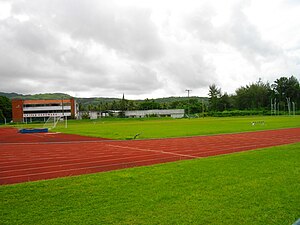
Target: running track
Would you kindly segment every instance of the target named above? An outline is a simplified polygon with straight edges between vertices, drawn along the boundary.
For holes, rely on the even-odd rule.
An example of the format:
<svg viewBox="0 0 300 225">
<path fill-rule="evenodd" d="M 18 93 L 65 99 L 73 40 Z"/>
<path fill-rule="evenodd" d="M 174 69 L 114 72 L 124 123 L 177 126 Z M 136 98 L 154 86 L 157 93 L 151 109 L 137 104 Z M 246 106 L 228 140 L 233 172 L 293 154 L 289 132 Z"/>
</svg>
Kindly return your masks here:
<svg viewBox="0 0 300 225">
<path fill-rule="evenodd" d="M 231 134 L 177 138 L 145 140 L 121 141 L 105 140 L 105 139 L 53 133 L 25 134 L 19 134 L 16 129 L 8 128 L 2 128 L 0 131 L 0 184 L 9 184 L 77 175 L 107 171 L 138 166 L 150 165 L 160 163 L 225 154 L 285 144 L 300 142 L 300 128 L 296 128 Z"/>
</svg>

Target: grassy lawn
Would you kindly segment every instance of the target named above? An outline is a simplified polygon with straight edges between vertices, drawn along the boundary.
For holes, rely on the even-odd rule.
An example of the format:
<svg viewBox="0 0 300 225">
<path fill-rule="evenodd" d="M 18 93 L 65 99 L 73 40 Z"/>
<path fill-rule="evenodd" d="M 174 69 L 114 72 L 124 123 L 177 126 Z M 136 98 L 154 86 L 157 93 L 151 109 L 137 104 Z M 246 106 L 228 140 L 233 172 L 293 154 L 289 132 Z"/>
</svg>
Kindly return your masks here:
<svg viewBox="0 0 300 225">
<path fill-rule="evenodd" d="M 300 143 L 276 147 L 234 154 L 163 164 L 88 175 L 12 185 L 0 186 L 1 203 L 0 208 L 1 224 L 198 224 L 221 224 L 290 225 L 300 217 L 300 166 Z"/>
<path fill-rule="evenodd" d="M 139 139 L 151 138 L 174 137 L 191 136 L 224 133 L 229 133 L 260 130 L 273 129 L 292 127 L 300 127 L 300 116 L 292 117 L 285 116 L 275 117 L 268 116 L 266 117 L 240 117 L 218 118 L 206 118 L 184 119 L 157 118 L 141 119 L 106 119 L 94 120 L 68 121 L 68 128 L 64 127 L 63 123 L 60 123 L 58 127 L 53 131 L 56 131 L 73 134 L 80 134 L 89 136 L 104 137 L 114 139 L 121 139 L 132 138 L 135 134 L 140 133 Z M 264 121 L 264 124 L 257 124 L 252 127 L 252 121 Z"/>
</svg>

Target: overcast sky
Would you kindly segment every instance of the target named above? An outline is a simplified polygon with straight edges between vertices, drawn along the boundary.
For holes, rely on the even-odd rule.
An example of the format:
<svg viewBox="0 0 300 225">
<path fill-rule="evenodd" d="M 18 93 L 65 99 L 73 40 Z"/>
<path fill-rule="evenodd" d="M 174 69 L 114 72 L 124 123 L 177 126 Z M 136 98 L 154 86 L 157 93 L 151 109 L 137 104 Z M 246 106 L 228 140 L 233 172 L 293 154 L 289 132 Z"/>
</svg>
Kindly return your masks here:
<svg viewBox="0 0 300 225">
<path fill-rule="evenodd" d="M 295 75 L 299 80 L 300 74 L 300 0 L 226 0 L 222 1 L 188 0 L 58 0 L 40 0 L 14 1 L 0 0 L 0 91 L 28 94 L 54 92 L 63 92 L 78 97 L 121 97 L 124 92 L 127 99 L 139 99 L 172 96 L 187 96 L 186 89 L 192 89 L 191 95 L 207 96 L 209 85 L 214 83 L 221 88 L 223 92 L 234 93 L 237 88 L 257 81 L 260 77 L 264 81 L 272 82 L 278 77 Z"/>
</svg>

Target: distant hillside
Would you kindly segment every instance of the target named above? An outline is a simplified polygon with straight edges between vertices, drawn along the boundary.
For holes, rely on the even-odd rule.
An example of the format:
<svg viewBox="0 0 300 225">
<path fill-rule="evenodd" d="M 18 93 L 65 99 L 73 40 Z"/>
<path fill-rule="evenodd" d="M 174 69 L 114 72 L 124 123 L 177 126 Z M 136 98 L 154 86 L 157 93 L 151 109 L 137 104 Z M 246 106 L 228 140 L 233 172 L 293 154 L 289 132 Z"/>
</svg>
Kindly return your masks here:
<svg viewBox="0 0 300 225">
<path fill-rule="evenodd" d="M 15 93 L 8 93 L 0 92 L 0 96 L 4 96 L 10 99 L 14 98 L 20 95 L 21 94 Z"/>
<path fill-rule="evenodd" d="M 57 99 L 66 98 L 70 98 L 73 96 L 67 95 L 69 94 L 59 93 L 50 93 L 40 94 L 26 95 L 15 93 L 8 93 L 0 92 L 0 96 L 5 96 L 11 99 L 30 99 L 34 100 L 39 99 Z"/>
<path fill-rule="evenodd" d="M 108 98 L 102 97 L 99 97 L 95 98 L 76 98 L 76 101 L 84 106 L 91 105 L 99 105 L 101 103 L 109 103 L 115 101 L 119 101 L 122 99 L 116 98 Z"/>
<path fill-rule="evenodd" d="M 197 99 L 201 101 L 203 99 L 205 103 L 206 101 L 207 103 L 208 99 L 209 98 L 205 97 L 192 96 L 188 98 L 189 97 L 177 97 L 171 96 L 173 97 L 158 98 L 153 100 L 156 102 L 161 103 L 169 103 L 177 101 L 185 101 L 189 99 Z"/>
<path fill-rule="evenodd" d="M 47 93 L 41 94 L 25 95 L 17 93 L 10 93 L 0 92 L 0 96 L 5 96 L 11 99 L 54 99 L 71 98 L 73 97 L 69 95 L 64 93 Z M 78 101 L 77 102 L 85 106 L 90 105 L 98 105 L 101 103 L 110 103 L 114 101 L 119 101 L 122 99 L 120 98 L 116 98 L 98 97 L 94 97 L 92 98 L 74 98 Z M 176 97 L 172 96 L 172 97 L 159 98 L 155 99 L 148 99 L 154 101 L 158 103 L 169 103 L 179 101 L 185 101 L 189 98 L 187 97 Z M 205 103 L 209 100 L 207 97 L 203 97 L 191 96 L 190 99 L 196 99 L 201 100 L 203 99 Z M 145 100 L 133 100 L 136 102 L 142 102 Z"/>
<path fill-rule="evenodd" d="M 45 93 L 41 94 L 25 95 L 17 93 L 10 93 L 0 92 L 0 96 L 4 96 L 9 98 L 10 99 L 25 99 L 23 100 L 29 99 L 33 100 L 40 99 L 60 99 L 64 98 L 65 99 L 71 98 L 73 97 L 69 95 L 64 93 Z M 107 103 L 115 101 L 119 101 L 121 99 L 116 98 L 96 97 L 92 98 L 75 98 L 77 102 L 85 106 L 88 105 L 97 105 L 102 102 L 103 103 Z"/>
</svg>

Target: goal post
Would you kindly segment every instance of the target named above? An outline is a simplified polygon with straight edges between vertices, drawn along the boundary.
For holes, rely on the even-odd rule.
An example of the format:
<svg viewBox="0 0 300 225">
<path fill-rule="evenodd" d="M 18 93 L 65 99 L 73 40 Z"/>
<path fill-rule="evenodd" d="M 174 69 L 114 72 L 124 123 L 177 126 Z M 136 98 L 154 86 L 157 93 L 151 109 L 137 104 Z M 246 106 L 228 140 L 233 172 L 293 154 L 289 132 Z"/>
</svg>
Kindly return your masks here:
<svg viewBox="0 0 300 225">
<path fill-rule="evenodd" d="M 44 124 L 43 126 L 44 128 L 53 129 L 56 127 L 59 122 L 60 121 L 64 121 L 64 117 L 62 116 L 50 116 Z"/>
</svg>

